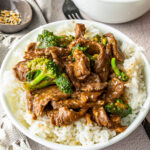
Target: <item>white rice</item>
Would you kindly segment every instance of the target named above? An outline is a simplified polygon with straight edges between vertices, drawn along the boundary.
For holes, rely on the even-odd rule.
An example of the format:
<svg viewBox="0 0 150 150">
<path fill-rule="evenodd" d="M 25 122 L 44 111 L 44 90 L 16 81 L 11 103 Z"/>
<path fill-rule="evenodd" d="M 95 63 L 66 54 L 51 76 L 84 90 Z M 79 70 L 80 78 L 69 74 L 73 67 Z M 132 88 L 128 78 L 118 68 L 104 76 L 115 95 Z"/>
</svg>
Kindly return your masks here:
<svg viewBox="0 0 150 150">
<path fill-rule="evenodd" d="M 26 100 L 26 93 L 22 86 L 20 82 L 16 80 L 11 70 L 9 70 L 4 73 L 4 91 L 8 97 L 10 105 L 16 116 L 32 133 L 37 135 L 45 139 L 58 143 L 69 145 L 90 145 L 98 143 L 103 143 L 116 136 L 116 132 L 106 128 L 97 126 L 96 123 L 85 125 L 85 119 L 81 119 L 77 121 L 71 125 L 64 127 L 55 127 L 50 124 L 47 116 L 40 117 L 36 120 L 32 120 L 32 115 L 28 112 Z M 123 65 L 126 71 L 130 78 L 126 85 L 126 94 L 129 105 L 133 108 L 133 113 L 122 119 L 122 125 L 130 125 L 138 114 L 146 98 L 146 88 L 144 80 L 144 62 L 140 54 L 142 49 L 138 47 L 131 45 L 127 43 L 122 43 L 121 48 L 126 58 Z M 70 34 L 74 35 L 73 28 L 72 26 L 64 25 L 59 28 L 58 27 L 54 34 Z M 87 37 L 92 36 L 96 34 L 101 34 L 100 30 L 92 26 L 88 26 L 86 35 Z M 14 56 L 17 56 L 17 60 L 22 60 L 21 52 L 15 52 Z"/>
</svg>

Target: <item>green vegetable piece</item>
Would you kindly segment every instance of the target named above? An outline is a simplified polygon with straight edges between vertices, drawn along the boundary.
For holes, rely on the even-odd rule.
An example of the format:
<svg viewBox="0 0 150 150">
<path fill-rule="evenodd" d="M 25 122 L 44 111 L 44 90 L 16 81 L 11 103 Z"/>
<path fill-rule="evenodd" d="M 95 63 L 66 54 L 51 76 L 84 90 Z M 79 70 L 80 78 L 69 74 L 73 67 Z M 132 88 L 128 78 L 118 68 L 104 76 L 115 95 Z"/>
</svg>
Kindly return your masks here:
<svg viewBox="0 0 150 150">
<path fill-rule="evenodd" d="M 34 79 L 42 72 L 39 70 L 37 70 L 34 75 L 33 79 Z"/>
<path fill-rule="evenodd" d="M 27 72 L 26 77 L 27 81 L 31 81 L 33 78 L 33 72 L 29 72 L 31 71 Z"/>
<path fill-rule="evenodd" d="M 69 94 L 72 94 L 72 91 L 70 81 L 69 82 L 68 78 L 65 73 L 61 74 L 56 80 L 56 84 L 62 92 Z"/>
<path fill-rule="evenodd" d="M 100 42 L 101 40 L 101 36 L 97 34 L 98 35 L 96 35 L 90 39 L 93 41 Z"/>
<path fill-rule="evenodd" d="M 102 43 L 105 47 L 107 43 L 107 39 L 103 37 L 102 39 Z"/>
<path fill-rule="evenodd" d="M 96 60 L 99 55 L 100 54 L 94 54 L 93 57 L 94 60 Z"/>
<path fill-rule="evenodd" d="M 74 37 L 70 35 L 71 36 L 57 36 L 52 33 L 54 32 L 50 32 L 47 30 L 45 30 L 41 33 L 43 34 L 39 34 L 37 40 L 38 42 L 39 40 L 39 44 L 38 48 L 40 49 L 43 48 L 47 48 L 53 46 L 63 47 L 67 47 L 70 42 L 74 39 Z"/>
<path fill-rule="evenodd" d="M 92 38 L 90 39 L 93 41 L 97 41 L 95 42 L 102 43 L 105 47 L 107 43 L 107 38 L 106 38 L 103 36 L 101 36 L 97 34 L 98 35 L 96 35 Z"/>
<path fill-rule="evenodd" d="M 132 114 L 132 109 L 127 103 L 126 105 L 120 97 L 119 99 L 118 99 L 115 101 L 106 105 L 105 104 L 105 108 L 107 112 L 112 114 L 119 115 L 121 117 L 125 117 L 130 114 Z"/>
<path fill-rule="evenodd" d="M 120 71 L 117 66 L 116 63 L 116 58 L 112 58 L 111 61 L 111 65 L 113 70 L 118 78 L 123 81 L 127 81 L 128 80 L 128 76 L 123 72 L 120 72 Z"/>
<path fill-rule="evenodd" d="M 60 67 L 54 62 L 49 59 L 45 58 L 36 58 L 32 60 L 27 64 L 27 65 L 30 71 L 31 72 L 27 73 L 27 77 L 31 80 L 26 80 L 28 81 L 24 83 L 24 87 L 29 90 L 33 90 L 45 87 L 52 84 L 56 84 L 59 88 L 62 91 L 68 94 L 71 93 L 71 85 L 69 80 L 65 74 L 62 74 Z"/>
</svg>

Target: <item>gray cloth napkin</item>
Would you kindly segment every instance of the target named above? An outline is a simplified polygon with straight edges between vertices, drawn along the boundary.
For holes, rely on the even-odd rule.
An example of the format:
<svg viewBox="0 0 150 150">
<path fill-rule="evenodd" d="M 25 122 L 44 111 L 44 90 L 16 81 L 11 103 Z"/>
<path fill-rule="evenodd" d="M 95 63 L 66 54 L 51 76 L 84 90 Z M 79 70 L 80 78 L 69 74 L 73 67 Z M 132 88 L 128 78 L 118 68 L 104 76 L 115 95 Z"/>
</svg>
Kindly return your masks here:
<svg viewBox="0 0 150 150">
<path fill-rule="evenodd" d="M 24 35 L 34 29 L 49 22 L 50 22 L 51 12 L 51 0 L 27 0 L 30 5 L 31 5 L 33 12 L 33 17 L 30 25 L 25 29 L 19 32 L 12 34 L 8 34 L 0 33 L 0 67 L 4 57 L 9 50 L 12 46 L 14 44 Z M 30 146 L 26 137 L 18 130 L 11 124 L 11 122 L 4 112 L 3 112 L 0 104 L 0 114 L 1 112 L 0 119 L 0 150 L 31 150 Z"/>
</svg>

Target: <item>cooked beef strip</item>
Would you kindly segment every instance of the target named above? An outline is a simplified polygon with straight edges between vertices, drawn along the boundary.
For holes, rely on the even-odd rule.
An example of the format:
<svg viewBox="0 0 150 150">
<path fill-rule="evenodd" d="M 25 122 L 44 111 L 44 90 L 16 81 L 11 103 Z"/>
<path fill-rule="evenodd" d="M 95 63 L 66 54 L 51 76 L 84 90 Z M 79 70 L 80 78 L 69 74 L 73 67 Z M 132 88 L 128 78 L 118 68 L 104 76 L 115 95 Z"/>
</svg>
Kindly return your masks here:
<svg viewBox="0 0 150 150">
<path fill-rule="evenodd" d="M 55 64 L 57 64 L 62 68 L 64 68 L 64 63 L 63 65 L 62 58 L 61 57 L 63 56 L 59 55 L 63 53 L 59 52 L 60 51 L 59 48 L 53 47 L 52 47 L 50 52 L 52 56 L 53 61 L 57 63 Z"/>
<path fill-rule="evenodd" d="M 27 59 L 33 59 L 35 56 L 36 43 L 30 43 L 28 46 L 26 51 L 25 52 L 24 58 Z"/>
<path fill-rule="evenodd" d="M 73 54 L 74 59 L 75 57 L 74 68 L 74 74 L 76 78 L 76 79 L 80 80 L 84 80 L 90 73 L 90 61 L 88 57 L 86 57 L 84 53 L 82 52 L 84 51 L 81 51 L 77 49 L 76 49 Z"/>
<path fill-rule="evenodd" d="M 85 108 L 94 107 L 96 105 L 100 106 L 104 105 L 104 101 L 100 100 L 99 96 L 101 95 L 102 91 L 98 92 L 74 92 L 69 99 L 64 100 L 60 100 L 56 102 L 57 101 L 52 101 L 51 104 L 52 105 L 53 109 L 57 109 L 61 107 L 65 107 L 75 109 L 81 108 Z"/>
<path fill-rule="evenodd" d="M 101 83 L 101 81 L 98 75 L 94 73 L 92 73 L 85 79 L 87 80 L 80 82 L 82 81 L 77 80 L 74 74 L 74 64 L 72 63 L 68 63 L 65 67 L 67 75 L 68 75 L 70 79 L 77 91 L 82 91 L 86 92 L 99 91 L 103 90 L 107 85 L 107 82 Z"/>
<path fill-rule="evenodd" d="M 70 50 L 70 52 L 73 48 L 74 47 L 78 44 L 80 44 L 85 47 L 89 47 L 86 51 L 87 53 L 91 55 L 96 54 L 98 54 L 99 53 L 101 49 L 101 45 L 98 43 L 97 42 L 88 40 L 82 37 L 79 38 L 74 40 L 70 43 L 68 47 Z"/>
<path fill-rule="evenodd" d="M 76 78 L 74 74 L 74 63 L 70 62 L 68 62 L 67 64 L 66 62 L 65 69 L 65 70 L 70 79 L 72 83 L 75 87 L 77 89 L 81 88 L 80 87 L 80 83 Z"/>
<path fill-rule="evenodd" d="M 101 82 L 99 76 L 97 74 L 91 73 L 91 75 L 87 77 L 86 81 L 82 82 L 80 86 L 80 89 L 79 90 L 83 91 L 87 92 L 86 91 L 90 92 L 95 91 L 100 91 L 107 87 L 107 82 L 102 82 L 104 83 Z"/>
<path fill-rule="evenodd" d="M 113 55 L 117 58 L 116 59 L 122 62 L 124 61 L 124 57 L 123 54 L 119 49 L 117 45 L 117 42 L 113 34 L 112 33 L 108 33 L 103 36 L 107 37 L 108 41 L 112 46 L 113 51 Z"/>
<path fill-rule="evenodd" d="M 21 61 L 18 63 L 16 65 L 13 69 L 14 73 L 16 78 L 21 81 L 24 82 L 26 81 L 26 75 L 29 70 L 27 66 L 27 62 L 28 62 L 26 59 L 25 61 Z"/>
<path fill-rule="evenodd" d="M 116 99 L 120 97 L 124 92 L 125 86 L 124 87 L 124 82 L 119 80 L 118 78 L 112 78 L 111 82 L 108 84 L 108 88 L 106 94 L 105 95 L 105 99 L 107 102 L 111 102 Z"/>
<path fill-rule="evenodd" d="M 36 43 L 30 43 L 28 46 L 26 51 L 25 52 L 24 58 L 30 60 L 35 58 L 39 58 L 44 57 L 49 58 L 50 56 L 50 48 L 37 49 L 36 47 Z"/>
<path fill-rule="evenodd" d="M 57 101 L 52 101 L 51 104 L 53 108 L 54 109 L 58 109 L 62 107 L 65 107 L 73 109 L 78 109 L 81 108 L 79 109 L 84 108 L 88 108 L 86 109 L 96 106 L 103 106 L 104 105 L 104 101 L 101 101 L 99 100 L 95 102 L 87 102 L 87 103 L 77 99 L 69 99 L 65 100 Z"/>
<path fill-rule="evenodd" d="M 106 113 L 105 109 L 102 107 L 94 107 L 92 110 L 94 118 L 96 122 L 99 126 L 102 126 L 110 128 L 112 125 L 112 124 L 107 114 Z"/>
<path fill-rule="evenodd" d="M 85 32 L 86 29 L 84 24 L 76 24 L 75 27 L 75 34 L 76 36 L 75 37 L 76 39 L 80 37 L 84 36 Z"/>
<path fill-rule="evenodd" d="M 107 81 L 109 73 L 110 62 L 110 58 L 109 57 L 106 53 L 104 49 L 104 46 L 100 44 L 99 43 L 100 47 L 100 52 L 98 56 L 95 61 L 94 68 L 95 72 L 99 74 L 100 78 L 102 81 L 103 82 Z"/>
<path fill-rule="evenodd" d="M 51 123 L 54 125 L 58 126 L 67 125 L 71 124 L 71 123 L 76 121 L 83 117 L 86 113 L 87 109 L 81 109 L 81 110 L 77 112 L 72 110 L 73 109 L 67 109 L 69 108 L 62 107 L 62 108 L 57 109 L 59 110 L 52 110 L 47 112 L 47 114 L 49 118 Z"/>
<path fill-rule="evenodd" d="M 80 97 L 81 101 L 86 102 L 94 102 L 98 100 L 100 95 L 101 95 L 103 91 L 98 91 L 100 92 L 81 92 L 81 99 Z"/>
<path fill-rule="evenodd" d="M 33 91 L 28 91 L 26 96 L 27 100 L 28 107 L 29 111 L 30 111 L 37 117 L 41 115 L 45 107 L 49 102 L 53 100 L 54 101 L 66 99 L 70 96 L 66 94 L 59 90 L 57 86 L 53 85 L 55 86 L 48 86 L 48 87 Z"/>
<path fill-rule="evenodd" d="M 103 45 L 94 41 L 88 40 L 87 39 L 86 45 L 89 46 L 89 47 L 86 52 L 91 55 L 98 54 L 103 55 L 104 51 L 103 50 L 103 46 L 102 48 Z"/>
<path fill-rule="evenodd" d="M 112 47 L 110 43 L 109 42 L 106 46 L 106 53 L 109 57 L 110 61 L 112 57 Z"/>
</svg>

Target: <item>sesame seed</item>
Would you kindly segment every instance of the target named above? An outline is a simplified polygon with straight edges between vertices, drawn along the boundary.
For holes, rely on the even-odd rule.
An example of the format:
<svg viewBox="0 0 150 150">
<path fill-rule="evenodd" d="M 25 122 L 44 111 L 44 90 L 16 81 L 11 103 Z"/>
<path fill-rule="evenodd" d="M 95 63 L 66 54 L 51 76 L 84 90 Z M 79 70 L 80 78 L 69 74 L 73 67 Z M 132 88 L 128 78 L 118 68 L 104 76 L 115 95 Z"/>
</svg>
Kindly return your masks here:
<svg viewBox="0 0 150 150">
<path fill-rule="evenodd" d="M 10 25 L 15 24 L 13 25 L 21 24 L 21 17 L 19 13 L 12 10 L 8 11 L 9 10 L 1 10 L 0 13 L 0 23 L 5 24 L 12 24 Z"/>
</svg>

